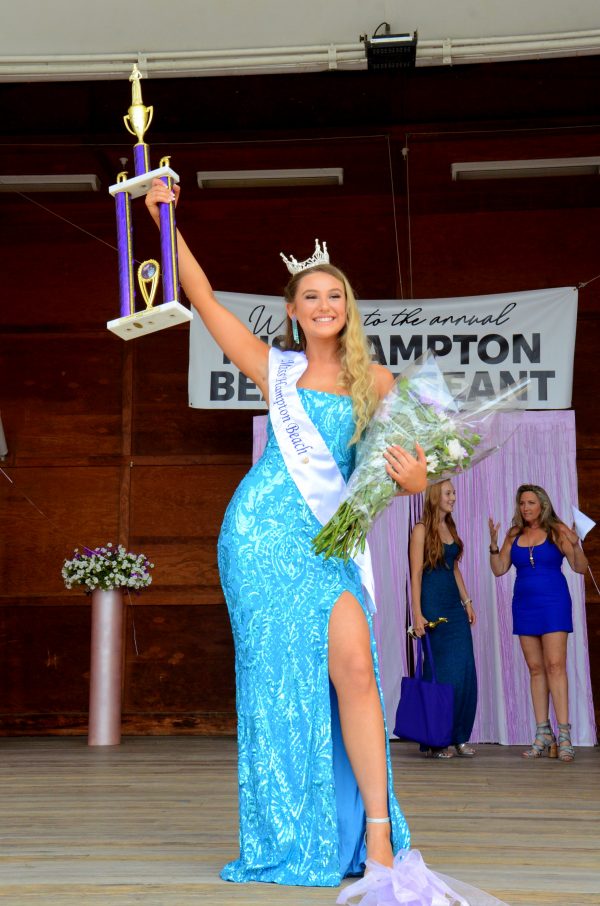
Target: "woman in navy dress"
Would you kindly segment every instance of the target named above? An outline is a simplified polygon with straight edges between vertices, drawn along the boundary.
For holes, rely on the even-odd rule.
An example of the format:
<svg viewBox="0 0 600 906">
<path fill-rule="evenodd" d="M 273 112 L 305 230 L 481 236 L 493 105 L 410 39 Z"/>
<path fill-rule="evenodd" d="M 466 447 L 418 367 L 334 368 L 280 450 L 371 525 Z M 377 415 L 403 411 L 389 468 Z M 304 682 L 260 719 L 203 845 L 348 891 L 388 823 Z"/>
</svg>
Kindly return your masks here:
<svg viewBox="0 0 600 906">
<path fill-rule="evenodd" d="M 518 635 L 530 675 L 532 699 L 536 722 L 536 734 L 532 746 L 522 754 L 525 758 L 538 758 L 545 754 L 569 763 L 574 760 L 574 751 L 571 742 L 568 712 L 568 684 L 566 668 L 567 636 L 573 631 L 571 598 L 561 565 L 565 556 L 574 572 L 585 573 L 588 564 L 575 533 L 560 521 L 545 490 L 537 485 L 524 484 L 518 488 L 513 522 L 500 550 L 498 546 L 498 525 L 490 516 L 490 565 L 495 576 L 499 577 L 515 566 L 517 574 L 513 593 L 513 634 Z M 551 695 L 559 729 L 558 746 L 549 721 L 549 699 Z"/>
<path fill-rule="evenodd" d="M 438 625 L 431 633 L 430 639 L 436 675 L 439 682 L 452 684 L 454 691 L 453 745 L 457 755 L 471 758 L 476 752 L 468 743 L 474 723 L 477 703 L 477 681 L 471 632 L 476 616 L 459 567 L 459 561 L 463 552 L 463 544 L 458 535 L 452 515 L 457 495 L 450 480 L 431 485 L 426 492 L 422 521 L 416 524 L 411 536 L 410 554 L 413 625 L 416 635 L 424 636 L 426 623 L 442 617 L 448 621 Z M 454 753 L 447 749 L 429 749 L 421 746 L 428 756 L 443 759 L 451 758 Z M 431 670 L 426 658 L 424 669 L 425 678 L 430 679 Z"/>
</svg>

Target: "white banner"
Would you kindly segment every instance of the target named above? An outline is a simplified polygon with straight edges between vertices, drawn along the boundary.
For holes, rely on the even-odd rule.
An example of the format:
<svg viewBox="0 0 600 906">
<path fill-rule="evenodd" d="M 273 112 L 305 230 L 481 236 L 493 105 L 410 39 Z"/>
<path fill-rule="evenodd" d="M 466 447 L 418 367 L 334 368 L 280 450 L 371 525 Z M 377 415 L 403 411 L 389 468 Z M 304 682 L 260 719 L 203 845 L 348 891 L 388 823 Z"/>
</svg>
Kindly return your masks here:
<svg viewBox="0 0 600 906">
<path fill-rule="evenodd" d="M 435 352 L 453 394 L 461 393 L 468 399 L 488 398 L 524 378 L 531 380 L 517 404 L 524 409 L 558 409 L 571 407 L 572 384 L 578 293 L 574 286 L 525 292 L 440 299 L 361 301 L 359 305 L 366 333 L 372 345 L 374 358 L 398 375 L 411 362 L 429 348 Z M 196 408 L 266 408 L 260 391 L 226 359 L 195 312 L 190 331 L 189 405 Z M 219 292 L 217 298 L 268 345 L 279 345 L 285 328 L 284 301 L 279 297 Z"/>
</svg>

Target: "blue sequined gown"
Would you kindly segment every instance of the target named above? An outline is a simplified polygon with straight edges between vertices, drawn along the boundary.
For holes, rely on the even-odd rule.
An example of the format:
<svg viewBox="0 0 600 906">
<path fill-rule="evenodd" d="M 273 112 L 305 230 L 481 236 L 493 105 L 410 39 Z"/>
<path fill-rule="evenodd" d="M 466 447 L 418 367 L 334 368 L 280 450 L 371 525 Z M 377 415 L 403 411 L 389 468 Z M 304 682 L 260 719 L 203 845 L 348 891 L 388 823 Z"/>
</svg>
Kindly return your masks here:
<svg viewBox="0 0 600 906">
<path fill-rule="evenodd" d="M 378 684 L 379 674 L 370 616 L 366 612 L 356 566 L 336 558 L 325 560 L 312 554 L 311 541 L 320 527 L 288 473 L 269 421 L 266 451 L 238 487 L 226 511 L 218 545 L 219 569 L 230 616 L 235 646 L 237 709 L 238 714 L 240 857 L 223 868 L 222 879 L 240 882 L 261 881 L 292 885 L 337 886 L 344 876 L 361 873 L 365 852 L 363 838 L 365 827 L 364 809 L 341 738 L 336 697 L 328 676 L 328 621 L 334 605 L 344 590 L 353 593 L 364 608 L 371 630 L 371 645 Z M 346 480 L 354 467 L 354 447 L 347 447 L 354 430 L 351 399 L 345 396 L 299 388 L 301 402 L 327 444 Z M 394 850 L 409 848 L 409 830 L 394 796 L 388 746 L 388 792 Z"/>
</svg>

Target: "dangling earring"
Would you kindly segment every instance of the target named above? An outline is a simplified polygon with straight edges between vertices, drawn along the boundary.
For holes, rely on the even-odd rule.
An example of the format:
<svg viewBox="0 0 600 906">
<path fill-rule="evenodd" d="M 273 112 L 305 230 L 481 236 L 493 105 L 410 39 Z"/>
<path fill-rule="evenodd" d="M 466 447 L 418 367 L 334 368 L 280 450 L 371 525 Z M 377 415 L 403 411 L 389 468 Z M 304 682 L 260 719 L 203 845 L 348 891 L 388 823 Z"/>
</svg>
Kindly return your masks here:
<svg viewBox="0 0 600 906">
<path fill-rule="evenodd" d="M 299 345 L 300 344 L 300 340 L 297 321 L 296 317 L 292 315 L 291 319 L 292 325 L 292 332 L 293 338 L 295 343 Z"/>
</svg>

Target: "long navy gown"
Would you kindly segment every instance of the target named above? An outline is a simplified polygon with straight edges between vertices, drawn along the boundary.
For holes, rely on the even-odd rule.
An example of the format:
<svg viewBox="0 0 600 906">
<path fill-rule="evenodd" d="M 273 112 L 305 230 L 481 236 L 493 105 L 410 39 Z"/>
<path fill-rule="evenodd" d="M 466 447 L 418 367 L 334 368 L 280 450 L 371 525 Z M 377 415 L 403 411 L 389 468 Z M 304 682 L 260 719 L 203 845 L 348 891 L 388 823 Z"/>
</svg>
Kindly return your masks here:
<svg viewBox="0 0 600 906">
<path fill-rule="evenodd" d="M 433 569 L 424 570 L 422 575 L 421 608 L 424 618 L 432 621 L 444 616 L 449 621 L 439 625 L 429 633 L 437 680 L 442 683 L 450 683 L 454 689 L 454 715 L 452 744 L 457 745 L 468 742 L 473 728 L 477 703 L 477 681 L 470 623 L 461 602 L 460 594 L 454 574 L 454 564 L 459 551 L 458 544 L 444 544 L 444 562 Z M 424 668 L 424 679 L 431 679 L 431 671 L 426 657 Z"/>
</svg>

